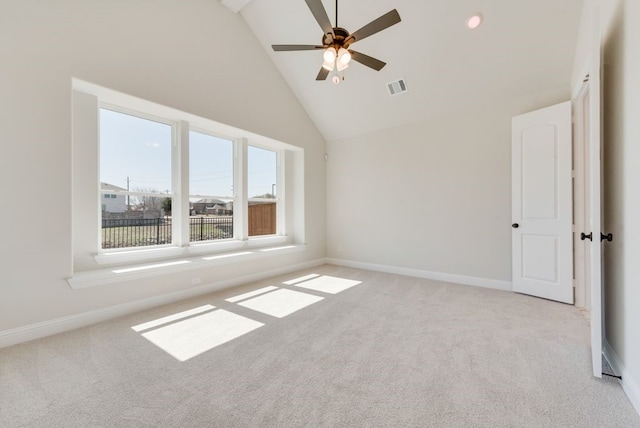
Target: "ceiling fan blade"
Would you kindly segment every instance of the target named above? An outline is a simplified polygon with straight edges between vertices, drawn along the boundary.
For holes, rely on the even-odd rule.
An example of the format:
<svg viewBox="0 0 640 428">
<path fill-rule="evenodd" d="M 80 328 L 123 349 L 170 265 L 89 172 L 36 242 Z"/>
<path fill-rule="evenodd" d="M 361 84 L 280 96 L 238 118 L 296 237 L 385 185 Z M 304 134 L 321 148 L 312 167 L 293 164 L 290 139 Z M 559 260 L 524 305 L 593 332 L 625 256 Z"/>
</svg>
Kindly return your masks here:
<svg viewBox="0 0 640 428">
<path fill-rule="evenodd" d="M 322 66 L 316 78 L 316 80 L 326 80 L 330 72 L 330 70 L 328 70 L 323 67 Z"/>
<path fill-rule="evenodd" d="M 351 34 L 345 41 L 352 43 L 363 39 L 387 28 L 400 22 L 401 19 L 396 9 L 394 9 L 383 15 Z"/>
<path fill-rule="evenodd" d="M 380 71 L 386 64 L 386 63 L 377 59 L 353 50 L 348 50 L 351 55 L 352 59 L 360 63 L 377 71 Z"/>
<path fill-rule="evenodd" d="M 334 38 L 333 27 L 330 22 L 329 18 L 323 5 L 321 0 L 305 0 L 308 7 L 325 34 L 331 34 Z"/>
<path fill-rule="evenodd" d="M 272 45 L 272 49 L 275 51 L 299 51 L 308 50 L 325 49 L 325 47 L 324 46 L 314 45 Z"/>
</svg>

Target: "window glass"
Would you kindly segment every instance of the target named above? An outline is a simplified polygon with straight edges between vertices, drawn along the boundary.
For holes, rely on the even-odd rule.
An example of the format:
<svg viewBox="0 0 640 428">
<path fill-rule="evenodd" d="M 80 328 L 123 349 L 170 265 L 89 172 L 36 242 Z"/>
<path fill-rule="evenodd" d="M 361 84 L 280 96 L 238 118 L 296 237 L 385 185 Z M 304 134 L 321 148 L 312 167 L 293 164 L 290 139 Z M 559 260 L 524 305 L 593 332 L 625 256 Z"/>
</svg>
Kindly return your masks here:
<svg viewBox="0 0 640 428">
<path fill-rule="evenodd" d="M 104 196 L 105 202 L 102 206 L 102 248 L 120 248 L 168 244 L 172 242 L 172 232 L 170 212 L 172 197 L 171 182 L 172 184 L 171 155 L 173 130 L 171 125 L 107 109 L 100 108 L 100 178 L 101 192 L 109 191 Z"/>
<path fill-rule="evenodd" d="M 277 233 L 276 227 L 277 199 L 277 152 L 252 146 L 248 146 L 247 153 L 247 165 L 248 209 L 249 236 L 272 235 Z"/>
<path fill-rule="evenodd" d="M 189 181 L 190 241 L 204 241 L 233 238 L 233 141 L 194 131 L 189 132 Z"/>
<path fill-rule="evenodd" d="M 172 126 L 162 123 L 106 109 L 101 107 L 100 112 L 100 181 L 128 190 L 156 193 L 171 193 L 171 160 Z"/>
</svg>

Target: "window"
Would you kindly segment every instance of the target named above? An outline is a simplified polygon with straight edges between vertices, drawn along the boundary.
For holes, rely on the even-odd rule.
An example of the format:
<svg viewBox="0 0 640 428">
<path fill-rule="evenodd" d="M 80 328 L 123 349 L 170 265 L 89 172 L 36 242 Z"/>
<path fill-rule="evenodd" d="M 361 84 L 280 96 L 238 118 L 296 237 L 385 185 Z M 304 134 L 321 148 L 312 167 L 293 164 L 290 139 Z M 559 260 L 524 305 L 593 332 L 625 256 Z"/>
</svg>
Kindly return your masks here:
<svg viewBox="0 0 640 428">
<path fill-rule="evenodd" d="M 119 192 L 103 194 L 105 199 L 111 199 L 104 205 L 101 215 L 101 249 L 137 247 L 172 244 L 172 219 L 167 210 L 172 204 L 172 161 L 173 125 L 102 107 L 100 111 L 100 135 L 99 164 L 101 192 Z"/>
<path fill-rule="evenodd" d="M 177 264 L 182 269 L 207 264 L 223 264 L 239 262 L 238 254 L 253 258 L 272 256 L 305 243 L 304 210 L 304 151 L 298 147 L 73 78 L 72 107 L 73 181 L 72 240 L 74 272 L 97 272 L 96 265 L 125 265 L 149 260 L 164 260 L 158 266 Z M 258 213 L 253 206 L 271 205 L 268 213 Z M 104 269 L 105 275 L 113 275 L 114 270 Z M 259 224 L 261 229 L 255 229 L 249 224 Z"/>
<path fill-rule="evenodd" d="M 234 228 L 233 215 L 234 207 L 233 184 L 234 170 L 233 165 L 234 159 L 233 152 L 234 146 L 233 141 L 201 132 L 189 131 L 189 209 L 190 213 L 189 224 L 189 234 L 190 242 L 229 239 L 234 237 Z"/>
<path fill-rule="evenodd" d="M 277 154 L 275 151 L 249 146 L 247 152 L 247 170 L 248 192 L 249 196 L 248 201 L 248 236 L 274 235 L 277 231 L 277 158 Z"/>
<path fill-rule="evenodd" d="M 75 248 L 83 249 L 85 254 L 93 254 L 97 263 L 122 263 L 133 250 L 145 249 L 144 253 L 135 252 L 131 260 L 143 258 L 165 258 L 167 254 L 183 255 L 221 252 L 248 247 L 293 243 L 286 233 L 294 228 L 293 214 L 286 223 L 285 191 L 297 187 L 292 183 L 287 186 L 284 180 L 285 159 L 289 156 L 292 172 L 295 164 L 301 166 L 303 158 L 297 154 L 299 149 L 201 118 L 136 99 L 131 103 L 107 96 L 94 98 L 97 113 L 96 172 L 99 202 L 95 205 L 97 222 L 85 220 L 88 205 L 78 206 L 75 226 L 82 234 L 74 232 Z M 91 159 L 89 147 L 81 146 L 86 152 L 84 162 Z M 90 233 L 90 225 L 99 229 L 97 234 Z M 173 249 L 170 253 L 158 252 L 164 249 Z M 88 165 L 78 162 L 85 171 Z M 82 195 L 73 200 L 84 200 Z M 97 237 L 93 245 L 91 236 Z M 114 254 L 122 257 L 105 257 Z"/>
</svg>

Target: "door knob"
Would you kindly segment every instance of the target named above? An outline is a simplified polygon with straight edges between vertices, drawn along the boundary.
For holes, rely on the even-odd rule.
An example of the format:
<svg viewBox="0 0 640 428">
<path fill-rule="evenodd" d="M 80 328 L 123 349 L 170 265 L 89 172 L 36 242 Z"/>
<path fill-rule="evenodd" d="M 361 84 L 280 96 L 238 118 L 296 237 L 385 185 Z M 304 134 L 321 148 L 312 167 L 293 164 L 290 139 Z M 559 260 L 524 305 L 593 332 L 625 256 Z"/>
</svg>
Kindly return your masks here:
<svg viewBox="0 0 640 428">
<path fill-rule="evenodd" d="M 518 228 L 519 226 L 519 224 L 517 223 L 513 223 L 512 226 L 512 228 Z"/>
<path fill-rule="evenodd" d="M 588 239 L 592 241 L 592 233 L 586 234 L 583 231 L 580 236 L 580 239 L 584 241 L 586 239 Z"/>
<path fill-rule="evenodd" d="M 601 241 L 606 240 L 609 242 L 611 242 L 613 241 L 613 237 L 612 233 L 610 233 L 606 235 L 602 233 L 601 234 Z"/>
</svg>

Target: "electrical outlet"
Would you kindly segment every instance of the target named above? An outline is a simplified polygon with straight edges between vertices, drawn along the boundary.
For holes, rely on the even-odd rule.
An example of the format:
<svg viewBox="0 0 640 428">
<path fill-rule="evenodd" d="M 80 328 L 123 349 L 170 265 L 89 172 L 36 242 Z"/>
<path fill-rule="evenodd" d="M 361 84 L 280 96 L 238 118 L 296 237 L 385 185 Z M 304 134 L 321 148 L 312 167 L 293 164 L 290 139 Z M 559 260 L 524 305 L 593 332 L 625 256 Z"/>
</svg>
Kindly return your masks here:
<svg viewBox="0 0 640 428">
<path fill-rule="evenodd" d="M 201 278 L 199 277 L 195 277 L 197 278 L 192 278 L 191 283 L 193 285 L 197 285 L 201 283 Z"/>
</svg>

